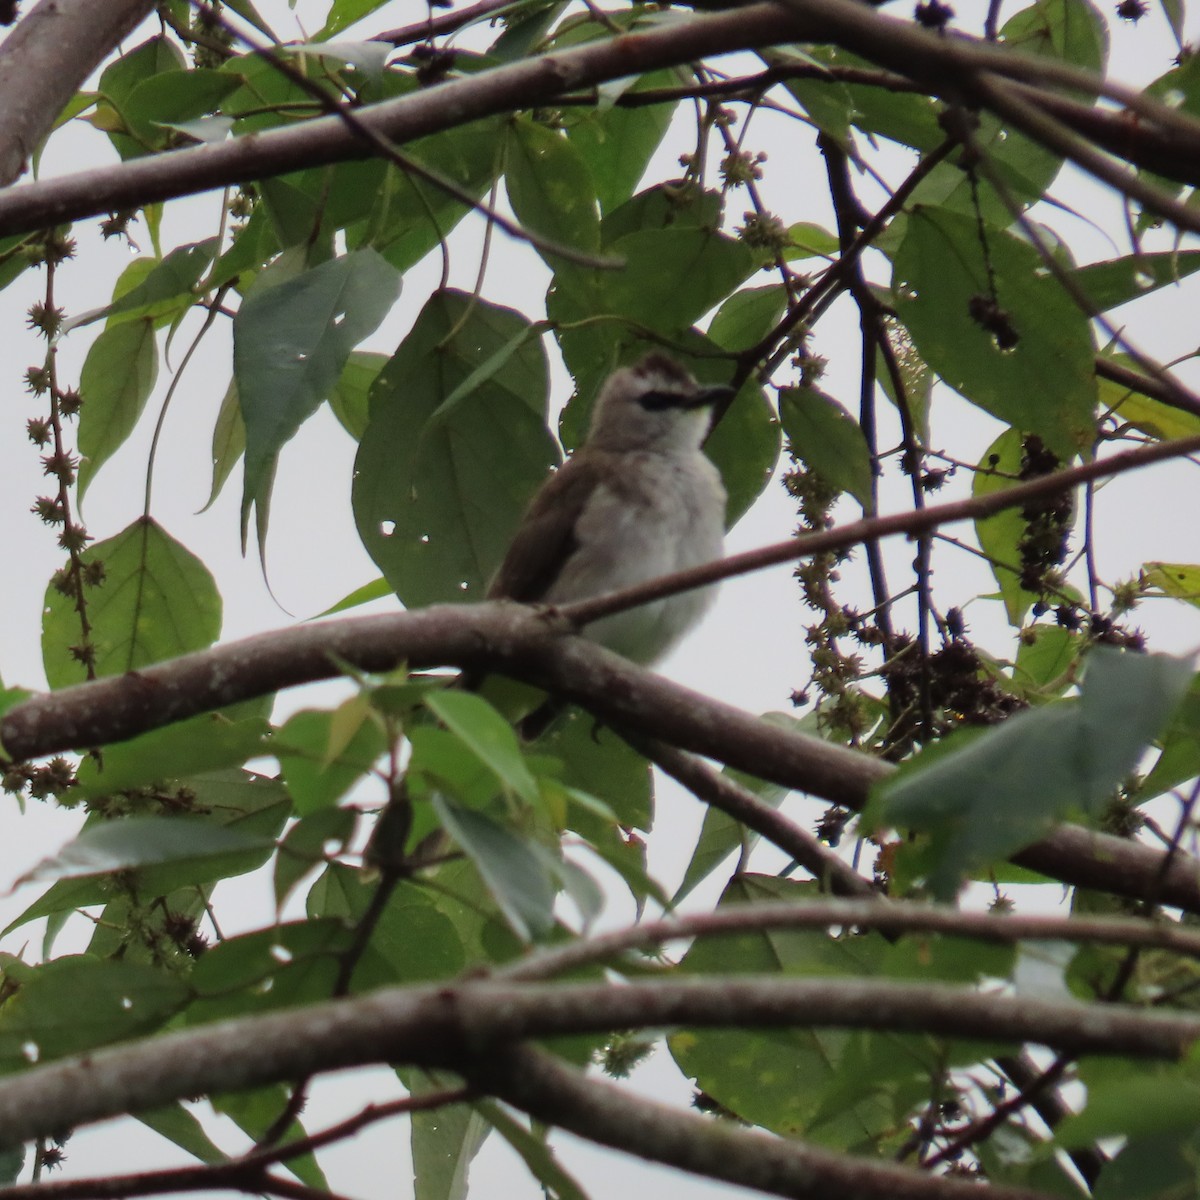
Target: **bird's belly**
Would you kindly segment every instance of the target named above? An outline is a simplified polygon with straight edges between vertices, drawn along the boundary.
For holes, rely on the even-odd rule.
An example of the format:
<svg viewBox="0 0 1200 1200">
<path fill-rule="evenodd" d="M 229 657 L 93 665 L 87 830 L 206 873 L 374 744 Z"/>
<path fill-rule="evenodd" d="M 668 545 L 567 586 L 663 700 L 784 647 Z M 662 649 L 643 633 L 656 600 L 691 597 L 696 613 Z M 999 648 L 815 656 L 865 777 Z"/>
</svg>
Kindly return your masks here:
<svg viewBox="0 0 1200 1200">
<path fill-rule="evenodd" d="M 719 484 L 700 490 L 684 487 L 668 473 L 640 507 L 629 504 L 627 496 L 598 510 L 598 519 L 581 532 L 580 547 L 545 598 L 552 603 L 563 603 L 619 590 L 722 557 L 723 499 Z M 663 599 L 596 621 L 584 629 L 585 636 L 634 661 L 649 664 L 662 657 L 703 614 L 713 600 L 716 589 L 710 586 Z"/>
</svg>

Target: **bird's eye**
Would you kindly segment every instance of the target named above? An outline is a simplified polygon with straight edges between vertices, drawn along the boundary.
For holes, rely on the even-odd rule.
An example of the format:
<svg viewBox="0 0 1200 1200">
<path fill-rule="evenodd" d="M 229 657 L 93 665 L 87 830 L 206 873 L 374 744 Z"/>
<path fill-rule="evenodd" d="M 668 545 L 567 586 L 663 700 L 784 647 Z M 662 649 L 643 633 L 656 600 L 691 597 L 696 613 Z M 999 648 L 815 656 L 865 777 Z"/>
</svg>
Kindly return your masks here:
<svg viewBox="0 0 1200 1200">
<path fill-rule="evenodd" d="M 669 408 L 681 406 L 682 398 L 678 392 L 656 390 L 643 393 L 638 398 L 643 408 L 649 411 L 662 411 Z"/>
</svg>

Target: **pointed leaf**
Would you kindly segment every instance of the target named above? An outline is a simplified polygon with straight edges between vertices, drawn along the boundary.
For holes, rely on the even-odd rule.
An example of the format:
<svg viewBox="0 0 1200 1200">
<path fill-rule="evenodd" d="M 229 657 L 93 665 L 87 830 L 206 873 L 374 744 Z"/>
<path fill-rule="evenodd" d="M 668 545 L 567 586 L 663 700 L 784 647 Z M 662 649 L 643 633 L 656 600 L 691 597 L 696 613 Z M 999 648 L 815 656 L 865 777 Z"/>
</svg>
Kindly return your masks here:
<svg viewBox="0 0 1200 1200">
<path fill-rule="evenodd" d="M 435 812 L 445 828 L 475 865 L 500 909 L 516 934 L 524 940 L 540 940 L 554 929 L 553 907 L 556 889 L 540 860 L 519 837 L 480 812 L 459 806 L 436 794 L 433 801 Z"/>
<path fill-rule="evenodd" d="M 109 326 L 101 332 L 90 349 L 81 372 L 79 390 L 84 403 L 80 411 L 78 443 L 83 460 L 79 470 L 79 490 L 82 498 L 99 468 L 128 439 L 156 382 L 158 363 L 153 321 L 143 318 Z"/>
<path fill-rule="evenodd" d="M 428 695 L 426 705 L 471 752 L 494 773 L 501 783 L 530 804 L 536 805 L 539 800 L 537 784 L 525 761 L 512 726 L 481 696 L 462 691 L 442 691 Z"/>
<path fill-rule="evenodd" d="M 85 589 L 96 675 L 118 674 L 213 644 L 221 629 L 221 599 L 206 566 L 150 518 L 140 518 L 115 537 L 92 545 L 82 554 L 84 564 L 103 564 L 103 584 Z M 86 671 L 70 649 L 83 641 L 78 614 L 72 601 L 52 585 L 47 588 L 42 637 L 43 663 L 52 689 L 83 681 Z"/>
<path fill-rule="evenodd" d="M 1136 654 L 1097 647 L 1090 654 L 1079 700 L 1025 711 L 975 737 L 954 739 L 956 750 L 943 743 L 920 755 L 880 788 L 871 808 L 876 823 L 930 832 L 931 840 L 925 861 L 931 886 L 940 899 L 952 898 L 966 873 L 1010 854 L 1038 838 L 1056 821 L 1074 812 L 1094 817 L 1110 799 L 1114 790 L 1133 770 L 1192 682 L 1192 664 L 1168 656 Z"/>
<path fill-rule="evenodd" d="M 547 426 L 547 363 L 539 339 L 525 342 L 488 378 L 435 423 L 431 418 L 467 377 L 529 326 L 519 314 L 455 292 L 439 292 L 427 303 L 412 330 L 378 378 L 372 393 L 370 421 L 360 443 L 353 489 L 354 515 L 365 546 L 405 606 L 481 598 L 487 581 L 496 568 L 529 501 L 559 457 Z"/>
<path fill-rule="evenodd" d="M 505 150 L 506 186 L 512 208 L 522 226 L 560 245 L 592 253 L 600 249 L 600 223 L 592 177 L 578 149 L 562 133 L 525 117 L 518 117 L 510 123 Z M 543 257 L 553 264 L 557 259 L 543 251 Z"/>
<path fill-rule="evenodd" d="M 1092 443 L 1096 398 L 1092 340 L 1087 319 L 1045 270 L 1034 248 L 1012 235 L 993 228 L 984 228 L 988 258 L 984 259 L 978 220 L 942 209 L 919 208 L 910 213 L 906 235 L 896 255 L 893 286 L 898 314 L 909 330 L 920 354 L 946 383 L 979 407 L 1018 429 L 1039 434 L 1060 457 L 1069 458 Z M 1017 340 L 1010 347 L 971 316 L 973 308 L 990 301 L 989 266 L 996 285 L 996 300 Z"/>
<path fill-rule="evenodd" d="M 835 400 L 814 388 L 787 388 L 780 397 L 780 418 L 794 453 L 829 484 L 839 490 L 849 492 L 866 510 L 872 506 L 873 468 L 866 440 L 857 422 Z"/>
<path fill-rule="evenodd" d="M 181 818 L 151 817 L 127 817 L 91 825 L 52 856 L 44 859 L 22 878 L 21 882 L 52 879 L 72 879 L 226 854 L 259 851 L 271 842 L 212 822 Z"/>
<path fill-rule="evenodd" d="M 275 462 L 282 447 L 331 394 L 353 348 L 379 325 L 400 293 L 399 274 L 372 250 L 366 248 L 327 262 L 272 287 L 255 290 L 246 298 L 234 321 L 234 363 L 239 397 L 246 430 L 246 460 L 242 515 L 244 536 L 251 507 L 268 501 Z"/>
</svg>

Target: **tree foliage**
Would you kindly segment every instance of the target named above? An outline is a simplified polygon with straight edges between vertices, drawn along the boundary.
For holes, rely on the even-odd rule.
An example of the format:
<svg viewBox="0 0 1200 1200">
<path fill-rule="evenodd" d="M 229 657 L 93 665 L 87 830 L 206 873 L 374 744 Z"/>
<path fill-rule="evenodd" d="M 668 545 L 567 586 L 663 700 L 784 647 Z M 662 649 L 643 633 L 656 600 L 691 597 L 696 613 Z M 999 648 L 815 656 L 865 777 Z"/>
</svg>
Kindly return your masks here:
<svg viewBox="0 0 1200 1200">
<path fill-rule="evenodd" d="M 1161 294 L 1195 295 L 1200 82 L 1177 3 L 995 2 L 975 19 L 928 0 L 910 16 L 844 0 L 780 0 L 737 8 L 483 0 L 389 30 L 382 2 L 328 0 L 309 39 L 280 40 L 280 12 L 242 0 L 112 4 L 101 29 L 84 0 L 41 0 L 1 43 L 0 286 L 34 295 L 29 321 L 44 356 L 24 374 L 27 433 L 49 482 L 31 506 L 63 554 L 40 615 L 45 681 L 7 678 L 0 702 L 7 821 L 43 803 L 77 811 L 79 834 L 32 870 L 0 956 L 0 1174 L 32 1197 L 73 1127 L 130 1114 L 199 1162 L 139 1180 L 139 1194 L 211 1187 L 290 1196 L 326 1187 L 319 1150 L 378 1120 L 406 1122 L 419 1200 L 466 1196 L 471 1162 L 487 1136 L 505 1139 L 546 1194 L 568 1200 L 595 1187 L 558 1161 L 552 1127 L 711 1178 L 786 1196 L 1177 1196 L 1195 1191 L 1199 876 L 1194 848 L 1200 721 L 1193 663 L 1148 643 L 1133 613 L 1148 600 L 1187 613 L 1200 593 L 1182 494 L 1137 512 L 1143 528 L 1180 521 L 1178 554 L 1104 573 L 1116 537 L 1096 501 L 1100 480 L 1200 451 L 1200 398 L 1185 382 L 1194 338 L 1164 351 Z M 577 444 L 603 378 L 655 346 L 736 393 L 708 442 L 737 522 L 776 480 L 792 499 L 800 536 L 728 563 L 726 575 L 795 559 L 810 663 L 792 696 L 799 712 L 753 717 L 624 663 L 569 632 L 601 613 L 592 602 L 545 614 L 479 602 L 531 495 Z M 223 643 L 221 582 L 156 508 L 153 469 L 163 422 L 186 420 L 216 496 L 240 486 L 240 546 L 267 554 L 277 469 L 299 429 L 327 405 L 358 449 L 344 492 L 378 578 L 348 590 L 334 620 Z M 405 1091 L 320 1130 L 302 1112 L 314 1076 L 370 1063 L 391 1065 Z M 661 878 L 646 858 L 663 771 L 708 807 L 682 879 Z M 80 503 L 152 425 L 144 511 L 123 529 L 86 527 Z M 1109 75 L 1110 46 L 1143 17 L 1166 23 L 1180 56 L 1140 90 Z M 77 256 L 103 236 L 135 250 L 99 311 L 72 307 Z M 14 185 L 20 159 L 84 124 L 103 166 Z M 657 1104 L 621 1081 L 656 1046 L 694 1087 L 697 1113 Z M 258 872 L 276 903 L 248 932 L 222 934 L 226 881 Z M 532 688 L 560 693 L 578 707 L 532 745 L 510 723 Z M 211 430 L 168 408 L 179 380 L 203 362 L 218 414 Z M 543 304 L 518 312 L 498 277 L 538 265 L 550 280 Z M 229 1116 L 248 1139 L 236 1158 L 217 1148 L 206 1112 Z M 337 676 L 345 699 L 312 708 L 289 689 Z M 482 695 L 447 689 L 446 666 L 493 677 Z M 390 355 L 364 346 L 398 312 L 406 330 Z M 450 261 L 474 254 L 475 288 L 450 286 Z M 603 935 L 596 924 L 619 901 L 640 920 Z M 60 347 L 87 343 L 78 379 L 65 378 Z M 822 806 L 815 835 L 798 819 L 797 792 Z M 231 361 L 206 349 L 219 324 L 232 330 Z M 199 193 L 182 239 L 172 206 Z M 858 398 L 833 393 L 854 362 Z M 386 596 L 404 612 L 353 613 Z M 1094 225 L 1075 196 L 1100 196 Z M 854 335 L 823 333 L 850 313 Z M 985 584 L 955 572 L 982 562 Z"/>
</svg>

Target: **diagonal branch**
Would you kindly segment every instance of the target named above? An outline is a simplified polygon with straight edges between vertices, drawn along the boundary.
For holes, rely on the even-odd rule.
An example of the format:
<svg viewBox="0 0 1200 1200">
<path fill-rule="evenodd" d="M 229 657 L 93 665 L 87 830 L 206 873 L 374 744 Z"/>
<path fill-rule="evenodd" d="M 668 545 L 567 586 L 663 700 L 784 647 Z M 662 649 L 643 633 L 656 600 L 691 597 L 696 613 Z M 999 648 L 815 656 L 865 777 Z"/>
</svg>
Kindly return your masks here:
<svg viewBox="0 0 1200 1200">
<path fill-rule="evenodd" d="M 216 1090 L 239 1090 L 320 1072 L 384 1062 L 474 1072 L 504 1045 L 528 1038 L 677 1027 L 780 1029 L 813 1027 L 884 1030 L 995 1041 L 1033 1042 L 1063 1051 L 1177 1060 L 1200 1038 L 1200 1016 L 1118 1004 L 1093 1004 L 981 993 L 971 988 L 870 979 L 725 976 L 649 982 L 542 984 L 481 980 L 383 989 L 362 997 L 222 1022 L 111 1047 L 9 1076 L 0 1092 L 0 1124 L 6 1145 Z"/>
<path fill-rule="evenodd" d="M 618 78 L 726 53 L 800 41 L 834 43 L 917 82 L 937 96 L 956 102 L 987 103 L 980 85 L 990 74 L 1033 84 L 1062 87 L 1088 95 L 1103 94 L 1137 114 L 1140 122 L 1188 147 L 1200 140 L 1200 122 L 1134 90 L 1052 58 L 1015 54 L 1007 49 L 961 37 L 943 37 L 850 0 L 782 0 L 783 4 L 753 3 L 729 12 L 698 16 L 658 29 L 623 36 L 490 69 L 362 110 L 361 120 L 398 144 L 485 117 L 552 103 L 563 94 Z M 294 126 L 28 185 L 0 195 L 0 236 L 296 170 L 366 156 L 370 149 L 334 118 L 324 117 Z M 1057 116 L 1068 127 L 1074 112 L 1060 105 Z M 1181 210 L 1178 218 L 1187 228 L 1200 218 Z M 1167 208 L 1172 211 L 1169 194 L 1157 189 Z"/>
<path fill-rule="evenodd" d="M 636 1095 L 607 1081 L 588 1078 L 543 1051 L 527 1046 L 514 1046 L 489 1056 L 477 1076 L 494 1094 L 543 1121 L 605 1145 L 710 1178 L 800 1200 L 828 1200 L 832 1197 L 878 1200 L 1048 1200 L 1044 1193 L 1003 1185 L 988 1185 L 834 1152 L 792 1138 L 782 1139 L 674 1109 Z"/>
<path fill-rule="evenodd" d="M 807 901 L 743 903 L 704 913 L 666 917 L 533 952 L 495 970 L 492 977 L 527 981 L 548 979 L 591 964 L 617 962 L 626 951 L 651 949 L 672 941 L 773 930 L 851 928 L 873 929 L 883 934 L 936 933 L 1009 945 L 1025 940 L 1066 940 L 1086 943 L 1157 948 L 1200 959 L 1200 933 L 1175 921 L 1123 917 L 969 912 L 946 905 L 876 898 L 872 899 L 824 899 Z"/>
<path fill-rule="evenodd" d="M 417 668 L 451 665 L 470 670 L 501 670 L 583 704 L 602 718 L 644 729 L 649 734 L 706 754 L 726 741 L 728 730 L 705 728 L 675 707 L 682 690 L 583 640 L 555 638 L 607 615 L 750 571 L 877 537 L 922 533 L 951 522 L 977 519 L 1096 478 L 1111 476 L 1200 450 L 1200 435 L 1126 450 L 982 496 L 910 512 L 864 520 L 739 555 L 556 610 L 536 610 L 506 603 L 471 606 L 435 606 L 414 612 L 325 622 L 256 636 L 127 673 L 32 698 L 8 710 L 0 721 L 0 744 L 8 756 L 18 760 L 120 740 L 223 706 L 340 674 L 339 659 L 367 671 L 387 671 L 404 661 Z M 830 756 L 825 765 L 835 775 L 844 772 L 850 782 L 840 783 L 824 773 L 793 785 L 835 802 L 854 805 L 885 768 L 856 753 L 792 733 Z M 731 707 L 696 696 L 698 704 L 717 707 L 748 737 L 747 727 L 766 729 Z M 726 762 L 764 778 L 763 772 L 736 751 Z M 872 768 L 853 767 L 865 760 Z"/>
<path fill-rule="evenodd" d="M 29 159 L 72 96 L 107 54 L 155 8 L 154 0 L 107 0 L 99 4 L 92 0 L 44 0 L 24 16 L 0 46 L 0 110 L 4 115 L 0 128 L 0 186 L 11 183 L 27 168 Z"/>
</svg>

